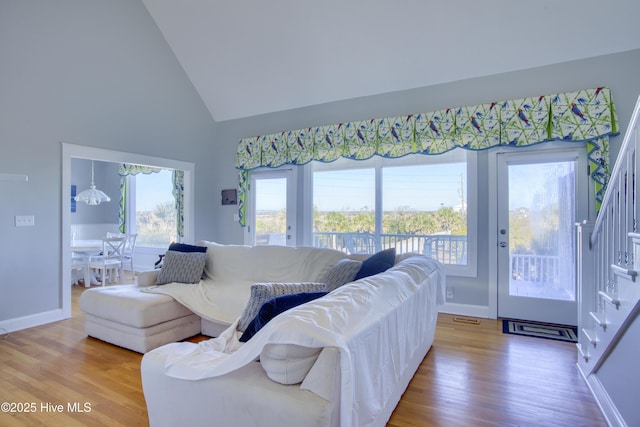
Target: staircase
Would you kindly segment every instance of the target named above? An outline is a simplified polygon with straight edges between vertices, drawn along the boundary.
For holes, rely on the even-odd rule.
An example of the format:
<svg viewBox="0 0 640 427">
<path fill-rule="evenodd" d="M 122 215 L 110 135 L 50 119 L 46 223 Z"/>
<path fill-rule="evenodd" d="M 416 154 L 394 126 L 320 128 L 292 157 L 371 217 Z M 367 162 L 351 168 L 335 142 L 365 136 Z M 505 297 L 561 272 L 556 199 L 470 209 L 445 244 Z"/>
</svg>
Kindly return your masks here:
<svg viewBox="0 0 640 427">
<path fill-rule="evenodd" d="M 640 97 L 635 108 L 619 154 L 612 172 L 600 212 L 595 223 L 585 223 L 577 225 L 578 261 L 578 367 L 597 401 L 609 426 L 640 426 L 640 402 L 635 385 L 640 384 L 640 279 L 640 234 L 638 230 L 639 210 L 637 174 L 640 170 Z"/>
</svg>

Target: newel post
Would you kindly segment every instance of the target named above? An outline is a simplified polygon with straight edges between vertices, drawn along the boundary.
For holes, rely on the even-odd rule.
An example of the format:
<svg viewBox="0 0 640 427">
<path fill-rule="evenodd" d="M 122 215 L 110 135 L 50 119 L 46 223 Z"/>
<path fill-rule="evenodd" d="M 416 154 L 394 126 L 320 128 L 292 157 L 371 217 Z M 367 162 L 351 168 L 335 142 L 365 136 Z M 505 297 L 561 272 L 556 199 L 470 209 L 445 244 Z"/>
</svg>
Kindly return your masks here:
<svg viewBox="0 0 640 427">
<path fill-rule="evenodd" d="M 577 240 L 576 260 L 577 298 L 578 315 L 577 320 L 578 339 L 579 361 L 585 363 L 588 359 L 588 342 L 585 346 L 585 337 L 582 331 L 589 324 L 590 312 L 595 311 L 597 290 L 595 270 L 596 259 L 595 254 L 591 245 L 591 237 L 594 230 L 594 223 L 585 221 L 576 224 Z"/>
</svg>

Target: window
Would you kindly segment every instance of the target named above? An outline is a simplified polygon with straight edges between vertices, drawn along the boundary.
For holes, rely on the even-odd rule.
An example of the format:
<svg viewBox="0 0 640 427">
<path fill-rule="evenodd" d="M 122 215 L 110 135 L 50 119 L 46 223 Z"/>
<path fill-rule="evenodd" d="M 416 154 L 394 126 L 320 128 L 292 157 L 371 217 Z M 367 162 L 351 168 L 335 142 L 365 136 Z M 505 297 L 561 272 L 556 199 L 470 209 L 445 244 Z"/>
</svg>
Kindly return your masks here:
<svg viewBox="0 0 640 427">
<path fill-rule="evenodd" d="M 377 157 L 364 161 L 342 159 L 328 164 L 314 163 L 312 175 L 312 245 L 331 248 L 351 253 L 373 253 L 380 250 L 395 247 L 397 253 L 415 252 L 431 256 L 446 265 L 448 272 L 460 275 L 475 275 L 475 257 L 468 256 L 475 248 L 475 207 L 469 211 L 470 200 L 475 200 L 475 184 L 469 185 L 468 176 L 475 176 L 475 154 L 462 150 L 456 150 L 437 156 L 412 155 L 399 159 L 385 159 Z"/>
<path fill-rule="evenodd" d="M 466 195 L 466 161 L 447 163 L 405 166 L 396 166 L 383 168 L 382 194 L 383 204 L 382 232 L 388 242 L 388 246 L 394 246 L 402 252 L 418 252 L 433 257 L 446 264 L 466 265 L 467 228 Z"/>
<path fill-rule="evenodd" d="M 314 246 L 327 247 L 351 253 L 374 253 L 376 248 L 374 237 L 376 229 L 375 222 L 375 168 L 366 168 L 362 169 L 352 169 L 321 171 L 313 172 L 313 234 Z"/>
<path fill-rule="evenodd" d="M 178 241 L 177 230 L 177 215 L 175 203 L 175 198 L 172 193 L 173 187 L 172 171 L 164 169 L 158 172 L 149 174 L 141 173 L 128 176 L 129 182 L 129 199 L 132 203 L 131 212 L 135 212 L 135 227 L 130 223 L 127 228 L 138 234 L 136 244 L 141 246 L 166 248 L 171 242 Z"/>
</svg>

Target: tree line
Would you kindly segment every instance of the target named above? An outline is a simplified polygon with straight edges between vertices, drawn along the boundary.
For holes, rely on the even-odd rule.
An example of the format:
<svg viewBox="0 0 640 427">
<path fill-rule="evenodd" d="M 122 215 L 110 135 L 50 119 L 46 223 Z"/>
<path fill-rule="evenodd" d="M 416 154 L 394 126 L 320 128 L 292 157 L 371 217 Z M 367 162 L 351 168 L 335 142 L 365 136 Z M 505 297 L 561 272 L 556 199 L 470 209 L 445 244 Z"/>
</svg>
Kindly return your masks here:
<svg viewBox="0 0 640 427">
<path fill-rule="evenodd" d="M 435 211 L 417 211 L 404 207 L 390 211 L 385 211 L 382 216 L 382 233 L 387 234 L 410 234 L 423 235 L 441 233 L 439 234 L 467 235 L 466 214 L 449 207 L 442 207 Z M 313 232 L 356 233 L 375 233 L 375 212 L 370 210 L 356 211 L 320 211 L 314 208 L 313 217 Z M 284 210 L 276 212 L 272 211 L 257 212 L 257 229 L 264 233 L 279 233 L 286 228 L 286 215 Z"/>
<path fill-rule="evenodd" d="M 165 247 L 170 243 L 177 240 L 177 216 L 174 201 L 167 201 L 159 204 L 151 211 L 141 211 L 136 213 L 136 228 L 138 235 L 136 243 L 149 246 L 160 246 Z"/>
</svg>

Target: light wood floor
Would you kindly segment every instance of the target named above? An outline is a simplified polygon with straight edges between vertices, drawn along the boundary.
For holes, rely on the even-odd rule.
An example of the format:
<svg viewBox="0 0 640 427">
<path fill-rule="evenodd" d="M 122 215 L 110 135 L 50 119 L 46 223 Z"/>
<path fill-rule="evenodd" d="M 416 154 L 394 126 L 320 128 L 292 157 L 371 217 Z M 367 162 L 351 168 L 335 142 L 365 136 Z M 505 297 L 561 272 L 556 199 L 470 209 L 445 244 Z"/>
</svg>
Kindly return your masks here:
<svg viewBox="0 0 640 427">
<path fill-rule="evenodd" d="M 606 426 L 605 422 L 575 365 L 576 353 L 574 344 L 502 334 L 499 321 L 482 319 L 479 326 L 453 322 L 453 315 L 440 315 L 435 342 L 425 358 L 390 420 L 390 426 Z M 77 308 L 77 301 L 84 288 L 73 287 L 73 318 L 64 321 L 12 333 L 5 339 L 0 338 L 0 402 L 14 402 L 13 409 L 21 412 L 0 412 L 0 426 L 148 426 L 146 407 L 141 387 L 139 367 L 141 355 L 86 336 L 83 330 L 83 315 Z M 196 336 L 193 341 L 204 339 Z"/>
</svg>

